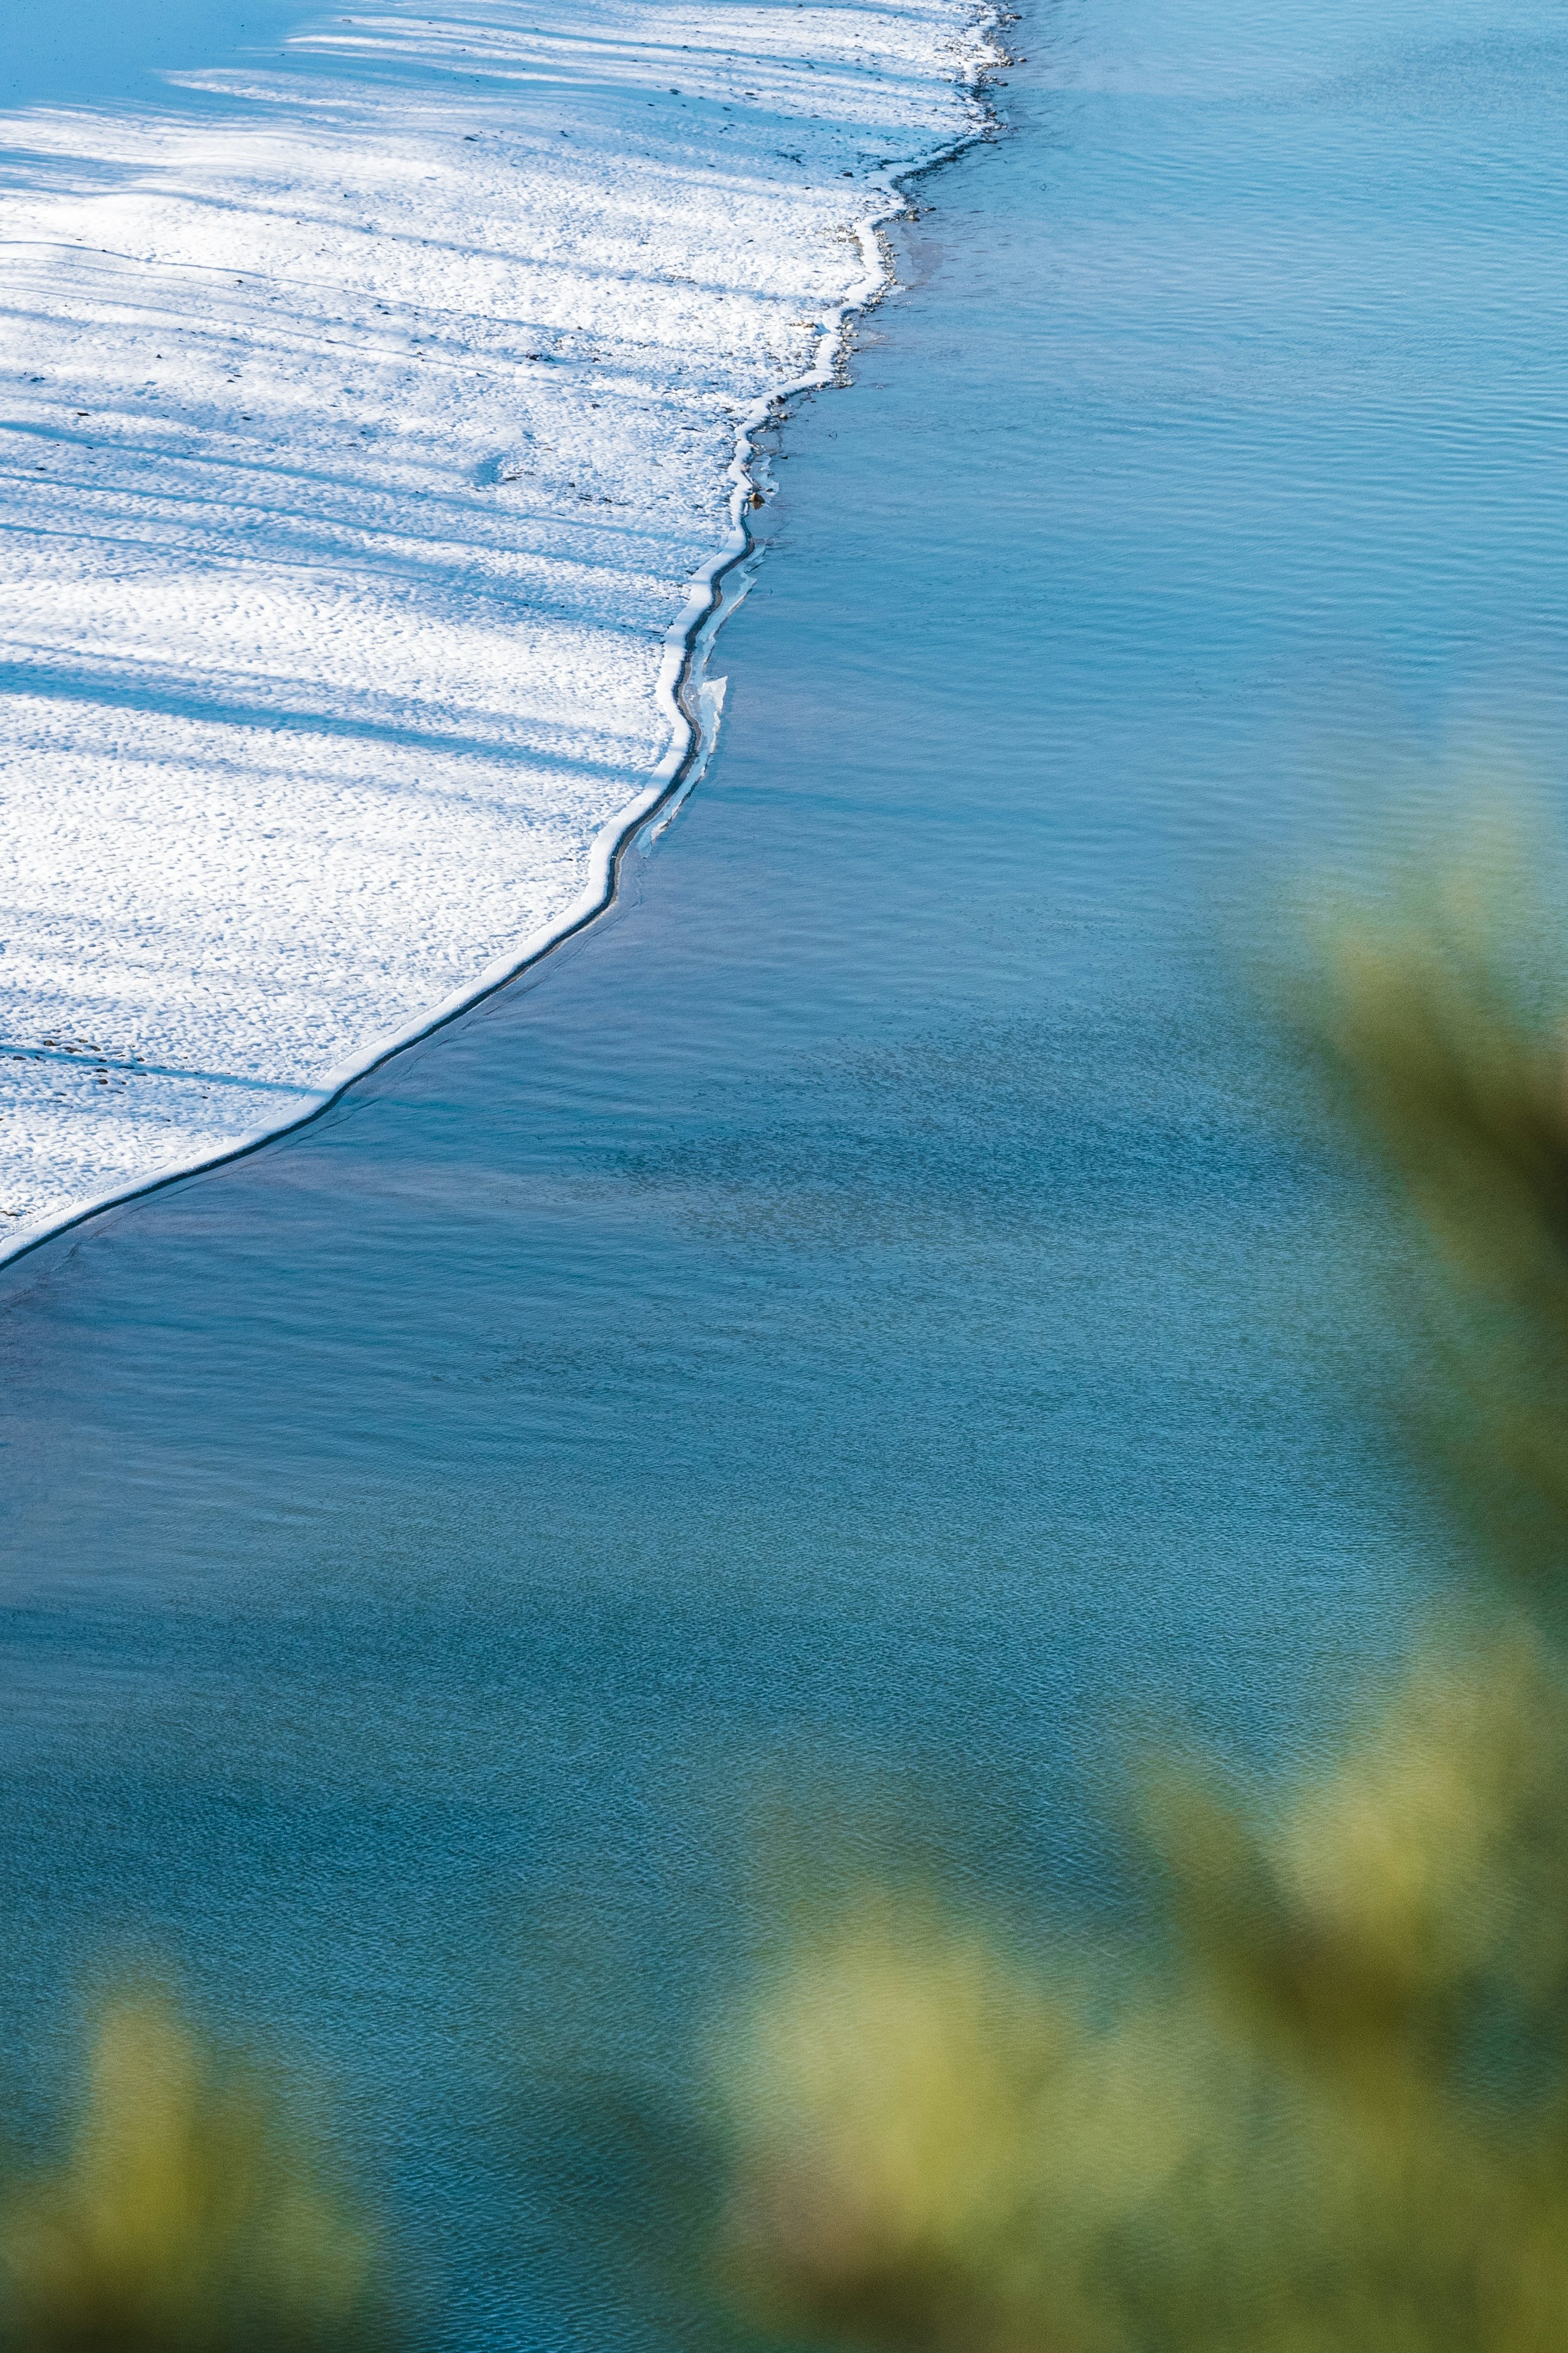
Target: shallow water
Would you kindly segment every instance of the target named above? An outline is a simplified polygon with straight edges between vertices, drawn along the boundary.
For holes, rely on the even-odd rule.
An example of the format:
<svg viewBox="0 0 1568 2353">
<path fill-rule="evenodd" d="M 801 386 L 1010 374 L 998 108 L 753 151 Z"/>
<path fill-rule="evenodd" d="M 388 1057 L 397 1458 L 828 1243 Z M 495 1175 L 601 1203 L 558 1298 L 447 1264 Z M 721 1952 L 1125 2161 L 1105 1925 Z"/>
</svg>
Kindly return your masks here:
<svg viewBox="0 0 1568 2353">
<path fill-rule="evenodd" d="M 1384 10 L 1067 0 L 1021 25 L 1003 136 L 931 180 L 900 246 L 905 288 L 868 322 L 847 394 L 823 395 L 785 428 L 759 580 L 721 642 L 731 690 L 719 755 L 603 924 L 291 1140 L 101 1221 L 5 1275 L 8 1719 L 2 1738 L 9 1900 L 0 1931 L 8 2040 L 47 2053 L 83 1968 L 125 1945 L 174 1954 L 195 1989 L 313 2053 L 450 2280 L 454 2337 L 555 2346 L 641 2333 L 561 2254 L 513 2141 L 514 1990 L 555 1936 L 614 1947 L 667 2019 L 707 1986 L 724 1947 L 747 1799 L 779 1779 L 902 1774 L 979 1831 L 999 1882 L 1059 1901 L 1110 1898 L 1116 1870 L 1092 1823 L 1107 1730 L 1194 1715 L 1261 1758 L 1297 1755 L 1397 1631 L 1415 1592 L 1411 1511 L 1344 1424 L 1310 1329 L 1335 1330 L 1343 1185 L 1279 1120 L 1219 941 L 1296 860 L 1351 856 L 1370 829 L 1419 835 L 1477 772 L 1553 786 L 1565 752 L 1568 354 L 1559 331 L 1568 41 L 1536 5 L 1400 0 Z"/>
<path fill-rule="evenodd" d="M 16 7 L 10 14 L 0 55 L 0 107 L 92 103 L 130 98 L 164 111 L 203 103 L 196 92 L 169 87 L 166 75 L 244 65 L 276 57 L 299 15 L 297 0 L 170 0 L 155 10 L 127 6 L 122 0 L 58 0 L 49 7 Z"/>
</svg>

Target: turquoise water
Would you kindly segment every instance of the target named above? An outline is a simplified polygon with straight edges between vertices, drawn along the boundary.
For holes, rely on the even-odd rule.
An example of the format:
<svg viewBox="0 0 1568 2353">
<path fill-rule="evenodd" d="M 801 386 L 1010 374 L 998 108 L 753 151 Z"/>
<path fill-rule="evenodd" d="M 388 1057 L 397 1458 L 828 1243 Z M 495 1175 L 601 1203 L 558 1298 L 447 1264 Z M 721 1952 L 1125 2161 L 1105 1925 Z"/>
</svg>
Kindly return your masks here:
<svg viewBox="0 0 1568 2353">
<path fill-rule="evenodd" d="M 1552 791 L 1568 748 L 1568 374 L 1561 279 L 1568 39 L 1538 0 L 1396 0 L 1384 9 L 1063 0 L 1020 25 L 1000 137 L 930 180 L 899 244 L 904 289 L 867 324 L 847 393 L 822 395 L 784 427 L 760 577 L 721 642 L 731 690 L 719 755 L 605 923 L 470 1017 L 386 1068 L 311 1130 L 102 1220 L 5 1275 L 6 1585 L 5 2023 L 46 2084 L 84 1970 L 127 1947 L 174 1955 L 195 1992 L 313 2056 L 447 2285 L 452 2341 L 609 2345 L 645 2332 L 567 2257 L 515 2116 L 539 1953 L 610 1946 L 670 2031 L 722 1969 L 747 1804 L 759 1788 L 902 1776 L 970 1827 L 996 1880 L 1045 1904 L 1116 1899 L 1115 1859 L 1093 1825 L 1107 1729 L 1193 1716 L 1260 1758 L 1295 1756 L 1396 1636 L 1413 1593 L 1411 1511 L 1342 1418 L 1339 1375 L 1300 1336 L 1337 1322 L 1342 1181 L 1271 1109 L 1269 1076 L 1217 944 L 1296 860 L 1351 856 L 1370 828 L 1421 837 L 1457 786 L 1498 769 Z"/>
<path fill-rule="evenodd" d="M 125 0 L 56 0 L 50 6 L 25 5 L 20 1 L 9 10 L 0 53 L 0 108 L 90 103 L 131 98 L 140 106 L 187 110 L 205 101 L 193 90 L 172 91 L 163 78 L 168 74 L 248 65 L 279 56 L 282 42 L 299 19 L 294 0 L 166 0 L 155 9 L 125 5 Z M 16 157 L 0 148 L 0 166 Z"/>
</svg>

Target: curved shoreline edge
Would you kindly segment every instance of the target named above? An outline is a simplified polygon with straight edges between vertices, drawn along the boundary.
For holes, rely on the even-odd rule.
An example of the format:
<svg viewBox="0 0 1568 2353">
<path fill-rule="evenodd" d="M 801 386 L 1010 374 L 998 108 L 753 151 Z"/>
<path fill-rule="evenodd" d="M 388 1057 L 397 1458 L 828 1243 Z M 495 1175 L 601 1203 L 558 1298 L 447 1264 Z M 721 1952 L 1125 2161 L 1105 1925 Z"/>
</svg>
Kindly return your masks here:
<svg viewBox="0 0 1568 2353">
<path fill-rule="evenodd" d="M 640 833 L 662 831 L 700 778 L 717 740 L 721 698 L 703 698 L 707 658 L 721 625 L 742 596 L 725 596 L 726 585 L 760 552 L 748 519 L 754 492 L 752 437 L 774 421 L 784 404 L 837 384 L 851 327 L 891 290 L 892 263 L 879 239 L 881 227 L 910 210 L 909 184 L 949 164 L 995 132 L 996 117 L 990 111 L 979 125 L 889 177 L 889 202 L 853 223 L 869 274 L 831 313 L 819 341 L 815 368 L 762 396 L 739 420 L 729 472 L 731 530 L 725 543 L 689 577 L 686 605 L 666 633 L 655 695 L 672 729 L 669 746 L 645 789 L 598 830 L 588 849 L 588 881 L 564 910 L 458 992 L 328 1073 L 307 1108 L 255 1130 L 216 1151 L 194 1155 L 45 1216 L 8 1236 L 0 1250 L 0 1271 L 8 1271 L 52 1242 L 166 1188 L 232 1165 L 312 1124 L 339 1104 L 352 1088 L 407 1050 L 427 1039 L 511 984 L 594 923 L 616 902 L 625 858 Z M 997 42 L 1004 12 L 1000 4 L 977 11 L 973 29 Z M 983 99 L 985 75 L 1006 61 L 1000 44 L 994 58 L 963 79 Z"/>
</svg>

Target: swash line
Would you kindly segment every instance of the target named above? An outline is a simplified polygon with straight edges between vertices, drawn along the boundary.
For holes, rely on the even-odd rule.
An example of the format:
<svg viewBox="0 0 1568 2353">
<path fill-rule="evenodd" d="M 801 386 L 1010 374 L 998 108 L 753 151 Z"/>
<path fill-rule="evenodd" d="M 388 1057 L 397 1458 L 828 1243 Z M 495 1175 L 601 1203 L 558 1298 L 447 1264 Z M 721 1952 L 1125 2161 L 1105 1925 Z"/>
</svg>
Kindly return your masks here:
<svg viewBox="0 0 1568 2353">
<path fill-rule="evenodd" d="M 739 597 L 725 601 L 725 583 L 759 551 L 748 513 L 762 495 L 748 470 L 752 436 L 771 423 L 782 404 L 837 384 L 851 326 L 882 299 L 895 282 L 891 260 L 876 240 L 878 228 L 910 210 L 905 185 L 946 164 L 996 130 L 995 114 L 987 108 L 983 124 L 887 182 L 899 200 L 855 224 L 863 249 L 877 266 L 874 282 L 837 308 L 819 344 L 816 370 L 761 397 L 739 426 L 731 466 L 732 543 L 691 575 L 687 609 L 668 632 L 657 691 L 678 731 L 661 766 L 669 770 L 603 828 L 589 849 L 590 869 L 602 865 L 601 880 L 503 966 L 325 1080 L 310 1108 L 213 1153 L 204 1154 L 51 1216 L 31 1231 L 24 1228 L 0 1250 L 0 1270 L 10 1267 L 80 1227 L 190 1178 L 232 1165 L 311 1124 L 338 1105 L 355 1084 L 499 993 L 586 929 L 616 902 L 625 855 L 644 827 L 682 799 L 713 748 L 718 721 L 707 730 L 691 691 L 700 688 L 712 638 Z M 1006 62 L 1000 50 L 991 69 L 983 64 L 967 79 L 984 102 L 985 73 Z M 986 9 L 976 21 L 994 36 L 1003 16 L 1000 6 Z"/>
</svg>

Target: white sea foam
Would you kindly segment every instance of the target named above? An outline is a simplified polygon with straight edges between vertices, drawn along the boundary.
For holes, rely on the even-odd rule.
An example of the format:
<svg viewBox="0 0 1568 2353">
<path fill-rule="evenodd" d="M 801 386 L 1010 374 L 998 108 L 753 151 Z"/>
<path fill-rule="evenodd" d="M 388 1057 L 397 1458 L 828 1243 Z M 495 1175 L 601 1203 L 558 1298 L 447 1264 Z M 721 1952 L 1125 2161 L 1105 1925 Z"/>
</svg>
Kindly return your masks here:
<svg viewBox="0 0 1568 2353">
<path fill-rule="evenodd" d="M 303 27 L 275 58 L 191 79 L 184 108 L 37 106 L 0 118 L 7 414 L 0 429 L 3 885 L 0 894 L 0 1255 L 80 1205 L 294 1119 L 348 1071 L 510 966 L 602 894 L 612 845 L 675 772 L 686 737 L 673 698 L 682 638 L 737 531 L 737 436 L 773 392 L 824 365 L 843 306 L 866 298 L 878 266 L 865 223 L 891 206 L 890 175 L 974 130 L 988 36 L 973 1 L 470 0 L 438 16 L 396 5 Z"/>
</svg>

